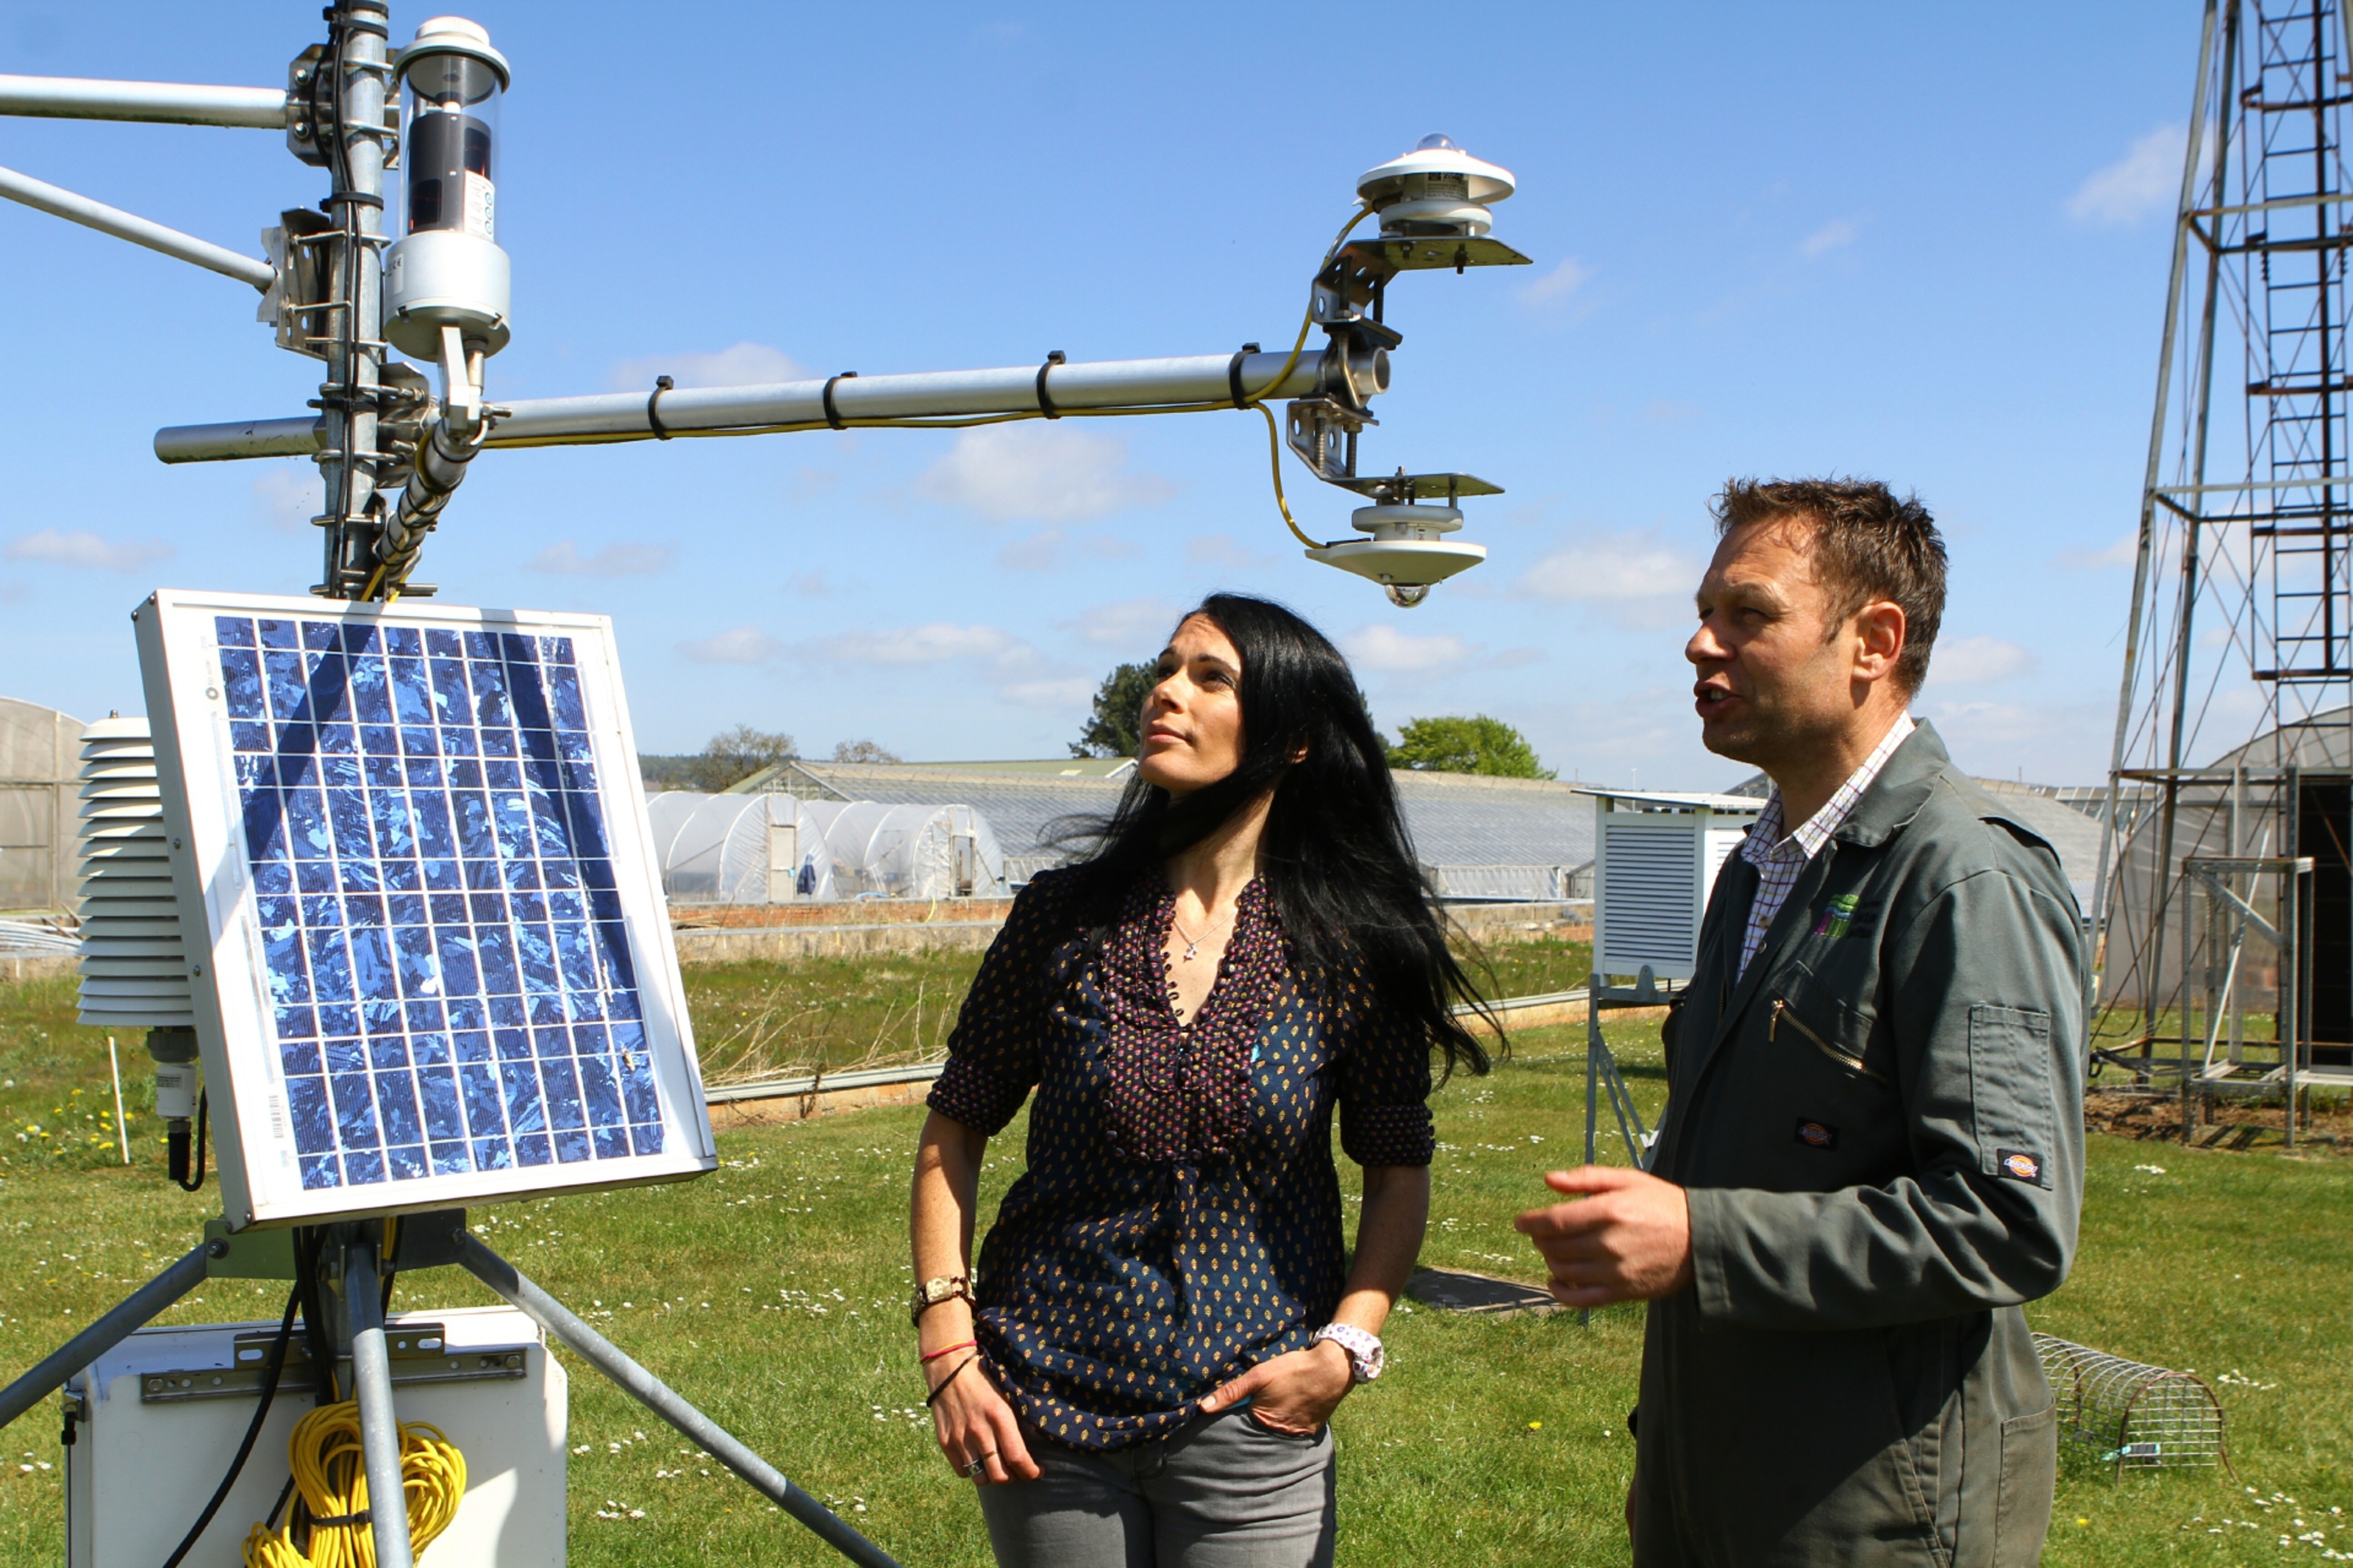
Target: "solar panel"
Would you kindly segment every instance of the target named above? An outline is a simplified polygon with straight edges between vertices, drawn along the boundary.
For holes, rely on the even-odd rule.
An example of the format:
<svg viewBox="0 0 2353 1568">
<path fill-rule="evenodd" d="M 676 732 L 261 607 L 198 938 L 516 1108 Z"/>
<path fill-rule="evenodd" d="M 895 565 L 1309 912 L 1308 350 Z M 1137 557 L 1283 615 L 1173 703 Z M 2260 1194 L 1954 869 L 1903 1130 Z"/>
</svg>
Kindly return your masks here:
<svg viewBox="0 0 2353 1568">
<path fill-rule="evenodd" d="M 137 612 L 139 639 L 180 907 L 193 949 L 200 916 L 210 961 L 192 963 L 191 983 L 225 1194 L 233 1223 L 388 1213 L 695 1174 L 715 1162 L 607 619 L 586 616 L 163 591 Z"/>
</svg>

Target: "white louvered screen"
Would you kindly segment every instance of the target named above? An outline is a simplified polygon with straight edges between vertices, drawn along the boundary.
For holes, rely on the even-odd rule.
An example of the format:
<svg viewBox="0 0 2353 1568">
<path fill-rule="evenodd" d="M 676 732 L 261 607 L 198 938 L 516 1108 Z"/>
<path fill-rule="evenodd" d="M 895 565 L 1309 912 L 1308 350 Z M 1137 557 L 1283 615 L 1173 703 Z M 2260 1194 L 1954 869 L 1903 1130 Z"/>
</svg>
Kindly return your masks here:
<svg viewBox="0 0 2353 1568">
<path fill-rule="evenodd" d="M 120 1028 L 192 1027 L 195 1022 L 167 845 L 162 798 L 147 720 L 111 718 L 87 726 L 82 742 L 80 828 L 82 868 L 79 1023 Z"/>
<path fill-rule="evenodd" d="M 1687 978 L 1694 968 L 1700 913 L 1699 820 L 1691 817 L 1642 820 L 1613 815 L 1603 817 L 1595 967 L 1602 974 L 1631 975 L 1647 964 L 1659 978 Z"/>
</svg>

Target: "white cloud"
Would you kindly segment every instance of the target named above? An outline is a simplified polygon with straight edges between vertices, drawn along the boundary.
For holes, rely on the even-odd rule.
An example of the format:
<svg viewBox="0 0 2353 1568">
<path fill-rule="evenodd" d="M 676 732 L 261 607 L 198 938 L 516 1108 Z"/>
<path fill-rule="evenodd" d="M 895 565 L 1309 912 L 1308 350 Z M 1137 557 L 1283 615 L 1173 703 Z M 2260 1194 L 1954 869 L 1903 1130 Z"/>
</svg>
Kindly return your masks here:
<svg viewBox="0 0 2353 1568">
<path fill-rule="evenodd" d="M 1127 471 L 1127 443 L 1119 437 L 1050 424 L 1015 424 L 973 429 L 959 436 L 951 450 L 917 479 L 914 491 L 923 498 L 970 510 L 994 522 L 1023 518 L 1049 523 L 1089 521 L 1133 507 L 1158 504 L 1176 494 L 1176 486 L 1161 476 Z"/>
<path fill-rule="evenodd" d="M 1343 649 L 1357 668 L 1384 673 L 1440 674 L 1467 663 L 1473 650 L 1460 638 L 1451 634 L 1418 635 L 1403 632 L 1388 623 L 1376 621 L 1342 639 Z"/>
<path fill-rule="evenodd" d="M 275 529 L 285 533 L 307 531 L 324 504 L 318 468 L 307 460 L 295 459 L 269 465 L 252 483 L 252 491 L 259 512 Z"/>
<path fill-rule="evenodd" d="M 780 651 L 783 645 L 748 623 L 706 638 L 682 641 L 678 647 L 691 660 L 700 663 L 753 665 L 765 662 Z"/>
<path fill-rule="evenodd" d="M 2078 222 L 2106 225 L 2130 224 L 2166 206 L 2178 198 L 2181 176 L 2186 128 L 2176 122 L 2161 126 L 2137 139 L 2124 157 L 2089 175 L 2068 200 L 2067 212 Z"/>
<path fill-rule="evenodd" d="M 0 553 L 6 560 L 89 568 L 129 574 L 140 572 L 151 563 L 171 558 L 175 552 L 173 545 L 161 540 L 113 541 L 87 531 L 62 531 L 52 527 L 12 540 Z"/>
<path fill-rule="evenodd" d="M 1517 297 L 1523 304 L 1540 309 L 1558 306 L 1570 300 L 1593 275 L 1593 270 L 1575 257 L 1567 257 L 1544 274 L 1517 289 Z"/>
<path fill-rule="evenodd" d="M 935 622 L 907 627 L 849 631 L 800 642 L 793 649 L 799 657 L 881 671 L 957 665 L 1000 700 L 1017 707 L 1053 710 L 1082 709 L 1095 690 L 1097 680 L 1048 658 L 1032 645 L 992 626 Z"/>
<path fill-rule="evenodd" d="M 997 551 L 995 560 L 1005 570 L 1021 572 L 1050 572 L 1060 566 L 1068 535 L 1061 528 L 1044 528 L 1008 542 Z"/>
<path fill-rule="evenodd" d="M 1992 637 L 1980 636 L 1954 639 L 1940 639 L 1931 652 L 1929 683 L 1939 686 L 1989 684 L 2034 671 L 2036 661 L 2031 651 L 2018 644 Z"/>
<path fill-rule="evenodd" d="M 1100 605 L 1083 612 L 1072 625 L 1082 641 L 1093 647 L 1124 649 L 1141 658 L 1156 652 L 1156 647 L 1175 624 L 1181 610 L 1158 597 L 1142 597 Z"/>
<path fill-rule="evenodd" d="M 1009 683 L 999 688 L 997 694 L 1002 700 L 1018 706 L 1039 709 L 1065 709 L 1088 705 L 1096 690 L 1096 683 L 1082 676 L 1062 679 Z"/>
<path fill-rule="evenodd" d="M 2073 569 L 2092 570 L 2132 566 L 2137 561 L 2138 539 L 2137 532 L 2127 532 L 2106 546 L 2088 550 L 2077 549 L 2062 552 L 2055 559 L 2057 564 Z"/>
<path fill-rule="evenodd" d="M 958 626 L 944 621 L 914 626 L 879 631 L 853 631 L 811 640 L 800 646 L 807 652 L 837 662 L 892 666 L 919 665 L 979 658 L 1003 658 L 1018 648 L 1027 648 L 1008 633 L 984 625 Z"/>
<path fill-rule="evenodd" d="M 1249 550 L 1229 533 L 1214 533 L 1188 539 L 1186 549 L 1187 562 L 1192 565 L 1216 567 L 1236 572 L 1258 570 L 1281 563 L 1282 557 Z"/>
<path fill-rule="evenodd" d="M 744 341 L 715 353 L 692 353 L 649 356 L 616 363 L 607 373 L 608 386 L 617 391 L 646 390 L 649 395 L 659 375 L 670 374 L 679 388 L 754 385 L 809 379 L 809 373 L 783 351 L 769 345 Z"/>
<path fill-rule="evenodd" d="M 1826 225 L 1805 238 L 1799 245 L 1799 253 L 1808 258 L 1816 258 L 1850 244 L 1858 237 L 1859 231 L 1855 222 L 1841 218 Z"/>
<path fill-rule="evenodd" d="M 2021 772 L 2027 780 L 2055 784 L 2090 784 L 2105 777 L 2112 735 L 2113 710 L 2088 703 L 2047 705 L 2021 702 L 1970 701 L 1923 703 L 1954 757 L 1968 773 L 2009 778 Z"/>
<path fill-rule="evenodd" d="M 1515 586 L 1520 595 L 1556 603 L 1601 603 L 1688 597 L 1704 575 L 1704 564 L 1640 533 L 1592 536 L 1550 552 L 1533 563 Z"/>
<path fill-rule="evenodd" d="M 574 542 L 568 540 L 544 547 L 527 563 L 526 570 L 551 574 L 615 577 L 656 574 L 669 570 L 673 553 L 668 545 L 615 542 L 592 555 L 584 556 Z"/>
</svg>

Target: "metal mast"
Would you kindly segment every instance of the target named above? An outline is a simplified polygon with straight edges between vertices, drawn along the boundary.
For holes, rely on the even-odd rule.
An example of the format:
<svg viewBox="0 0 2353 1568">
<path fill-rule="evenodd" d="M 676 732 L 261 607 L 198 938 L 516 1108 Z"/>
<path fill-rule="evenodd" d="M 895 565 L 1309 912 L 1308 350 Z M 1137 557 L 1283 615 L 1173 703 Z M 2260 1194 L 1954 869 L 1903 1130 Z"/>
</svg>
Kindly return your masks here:
<svg viewBox="0 0 2353 1568">
<path fill-rule="evenodd" d="M 2098 889 L 2104 1008 L 2094 1044 L 2145 1085 L 2176 1073 L 2184 1095 L 2294 1082 L 2353 1046 L 2353 795 L 2348 697 L 2353 693 L 2353 469 L 2348 469 L 2346 256 L 2353 187 L 2343 161 L 2347 105 L 2353 99 L 2341 0 L 2208 0 L 2177 215 Z M 2215 406 L 2215 380 L 2236 362 L 2240 392 Z"/>
</svg>

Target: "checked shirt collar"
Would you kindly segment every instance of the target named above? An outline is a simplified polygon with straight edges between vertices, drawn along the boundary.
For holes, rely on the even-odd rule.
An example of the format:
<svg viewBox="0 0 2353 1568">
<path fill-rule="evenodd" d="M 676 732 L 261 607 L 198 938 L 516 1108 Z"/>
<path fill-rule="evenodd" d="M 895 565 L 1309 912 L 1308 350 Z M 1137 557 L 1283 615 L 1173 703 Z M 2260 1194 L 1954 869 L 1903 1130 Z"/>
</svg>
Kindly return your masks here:
<svg viewBox="0 0 2353 1568">
<path fill-rule="evenodd" d="M 1908 713 L 1900 714 L 1878 744 L 1815 814 L 1793 831 L 1783 834 L 1783 799 L 1778 784 L 1772 788 L 1767 803 L 1741 847 L 1741 854 L 1758 872 L 1759 879 L 1744 933 L 1738 973 L 1743 976 L 1803 870 L 1844 822 L 1891 757 L 1915 727 Z"/>
</svg>

